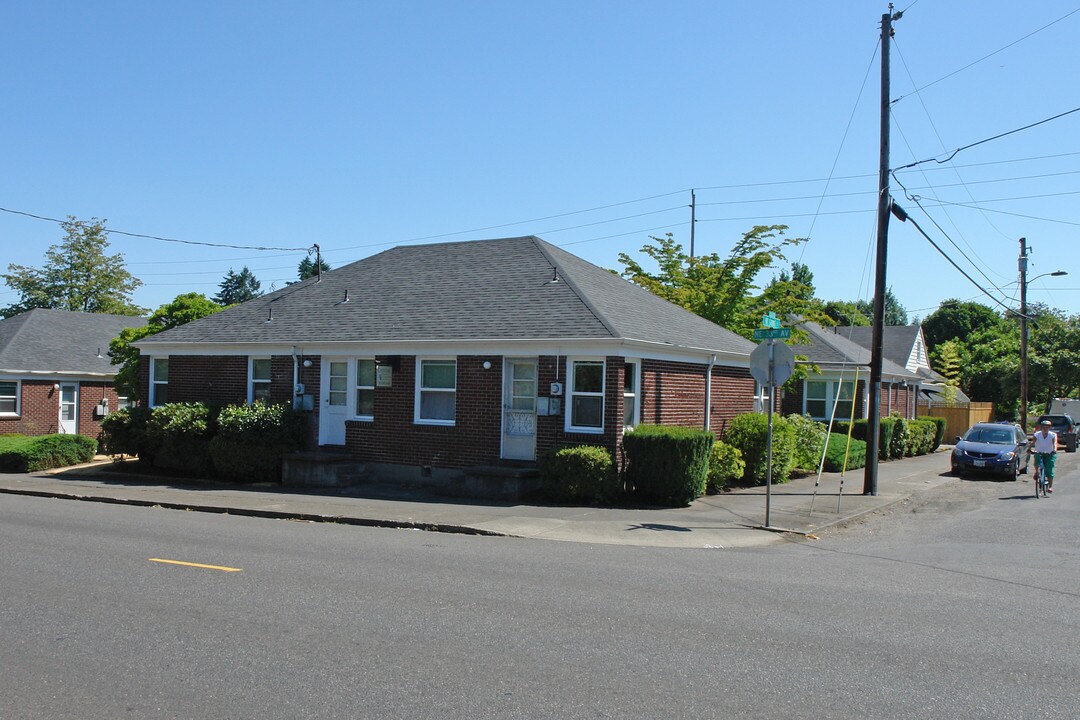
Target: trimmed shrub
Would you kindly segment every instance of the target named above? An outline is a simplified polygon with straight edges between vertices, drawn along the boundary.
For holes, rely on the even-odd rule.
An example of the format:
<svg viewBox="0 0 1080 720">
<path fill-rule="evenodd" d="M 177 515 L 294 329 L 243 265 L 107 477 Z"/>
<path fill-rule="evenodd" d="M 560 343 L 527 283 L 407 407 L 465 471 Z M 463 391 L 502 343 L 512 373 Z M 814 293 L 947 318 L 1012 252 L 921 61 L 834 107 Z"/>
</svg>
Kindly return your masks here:
<svg viewBox="0 0 1080 720">
<path fill-rule="evenodd" d="M 250 405 L 234 405 L 223 408 L 217 416 L 217 433 L 209 442 L 209 453 L 217 477 L 236 482 L 281 482 L 281 456 L 304 448 L 306 433 L 306 415 L 295 411 L 286 404 L 267 405 L 261 402 Z"/>
<path fill-rule="evenodd" d="M 881 417 L 879 421 L 878 460 L 889 460 L 895 430 L 895 417 Z M 851 426 L 851 437 L 866 442 L 867 438 L 868 419 L 858 419 Z M 847 434 L 847 423 L 834 425 L 837 433 Z"/>
<path fill-rule="evenodd" d="M 840 472 L 846 469 L 855 469 L 864 467 L 866 463 L 866 445 L 864 441 L 852 438 L 849 447 L 847 434 L 833 433 L 829 435 L 828 446 L 825 456 L 824 470 L 828 472 Z M 845 463 L 845 454 L 848 456 Z"/>
<path fill-rule="evenodd" d="M 937 425 L 933 420 L 924 419 L 907 420 L 908 434 L 908 439 L 906 456 L 926 455 L 933 451 L 935 437 L 938 431 Z"/>
<path fill-rule="evenodd" d="M 636 494 L 656 502 L 677 506 L 686 505 L 705 493 L 710 456 L 715 439 L 711 432 L 692 428 L 651 425 L 641 425 L 623 436 L 623 446 L 627 459 L 626 478 Z"/>
<path fill-rule="evenodd" d="M 928 421 L 931 421 L 935 423 L 936 429 L 931 452 L 936 451 L 940 446 L 944 438 L 947 424 L 947 418 L 936 416 L 926 416 L 921 419 Z"/>
<path fill-rule="evenodd" d="M 212 417 L 210 409 L 204 403 L 169 403 L 153 409 L 146 425 L 145 444 L 140 450 L 140 460 L 150 459 L 154 467 L 178 472 L 184 475 L 199 477 L 208 475 L 211 469 L 209 443 L 212 432 Z"/>
<path fill-rule="evenodd" d="M 729 482 L 740 479 L 744 475 L 746 466 L 741 453 L 738 449 L 722 441 L 716 441 L 713 445 L 710 455 L 706 489 L 706 494 L 717 494 L 723 491 Z"/>
<path fill-rule="evenodd" d="M 793 430 L 795 440 L 794 453 L 794 467 L 802 469 L 816 469 L 821 459 L 827 433 L 826 425 L 811 419 L 809 415 L 789 414 L 784 418 Z"/>
<path fill-rule="evenodd" d="M 615 500 L 621 491 L 610 452 L 606 448 L 597 446 L 574 446 L 554 450 L 547 453 L 541 458 L 540 465 L 542 490 L 546 497 L 555 502 L 605 504 Z"/>
<path fill-rule="evenodd" d="M 41 436 L 7 436 L 0 439 L 0 471 L 18 473 L 33 472 L 83 463 L 92 460 L 97 451 L 98 445 L 97 440 L 79 435 L 54 434 Z"/>
<path fill-rule="evenodd" d="M 893 427 L 891 440 L 888 444 L 888 459 L 899 459 L 904 457 L 907 451 L 909 434 L 908 420 L 899 416 L 894 416 L 891 418 Z"/>
<path fill-rule="evenodd" d="M 110 455 L 121 455 L 142 456 L 145 451 L 146 441 L 146 428 L 152 410 L 144 406 L 135 406 L 118 410 L 107 415 L 101 422 L 102 430 L 100 440 L 103 451 Z"/>
<path fill-rule="evenodd" d="M 742 480 L 758 485 L 764 485 L 767 480 L 767 451 L 768 423 L 767 416 L 762 413 L 745 413 L 734 418 L 729 425 L 723 437 L 724 441 L 740 450 L 747 466 Z M 795 454 L 795 434 L 789 423 L 782 417 L 774 415 L 773 422 L 772 472 L 772 482 L 780 483 L 787 482 L 794 466 Z"/>
</svg>

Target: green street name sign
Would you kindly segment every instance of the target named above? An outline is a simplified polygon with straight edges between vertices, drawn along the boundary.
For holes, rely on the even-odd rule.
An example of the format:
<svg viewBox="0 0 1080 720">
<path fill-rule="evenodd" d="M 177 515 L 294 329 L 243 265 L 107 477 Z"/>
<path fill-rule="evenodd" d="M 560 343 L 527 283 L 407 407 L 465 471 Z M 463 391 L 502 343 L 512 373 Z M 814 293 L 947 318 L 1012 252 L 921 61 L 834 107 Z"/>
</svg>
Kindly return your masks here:
<svg viewBox="0 0 1080 720">
<path fill-rule="evenodd" d="M 791 328 L 766 328 L 764 329 L 755 329 L 753 333 L 754 340 L 777 339 L 786 339 L 791 337 Z"/>
<path fill-rule="evenodd" d="M 771 312 L 762 317 L 761 325 L 765 328 L 770 328 L 779 329 L 781 326 L 781 321 Z"/>
</svg>

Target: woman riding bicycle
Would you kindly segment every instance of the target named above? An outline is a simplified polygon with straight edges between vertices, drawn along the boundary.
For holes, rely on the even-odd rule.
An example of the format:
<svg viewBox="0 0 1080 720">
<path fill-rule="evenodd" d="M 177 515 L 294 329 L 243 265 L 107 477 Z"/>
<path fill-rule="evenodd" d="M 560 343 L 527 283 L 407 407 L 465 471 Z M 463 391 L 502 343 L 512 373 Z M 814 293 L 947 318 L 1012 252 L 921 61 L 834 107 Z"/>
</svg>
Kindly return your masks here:
<svg viewBox="0 0 1080 720">
<path fill-rule="evenodd" d="M 1040 469 L 1046 479 L 1048 492 L 1053 493 L 1054 468 L 1056 459 L 1057 443 L 1058 439 L 1057 434 L 1051 431 L 1051 423 L 1047 420 L 1040 422 L 1040 428 L 1034 435 L 1033 451 L 1035 455 L 1035 461 L 1036 469 Z"/>
</svg>

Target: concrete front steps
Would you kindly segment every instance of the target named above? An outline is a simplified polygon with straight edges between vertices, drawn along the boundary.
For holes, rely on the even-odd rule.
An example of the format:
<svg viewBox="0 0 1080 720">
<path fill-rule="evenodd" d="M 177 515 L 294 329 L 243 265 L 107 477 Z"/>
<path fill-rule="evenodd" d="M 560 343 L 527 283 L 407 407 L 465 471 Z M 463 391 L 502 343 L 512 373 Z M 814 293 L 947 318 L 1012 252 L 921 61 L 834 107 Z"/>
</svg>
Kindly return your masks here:
<svg viewBox="0 0 1080 720">
<path fill-rule="evenodd" d="M 383 466 L 373 467 L 351 455 L 343 449 L 322 447 L 318 450 L 294 453 L 283 458 L 282 483 L 284 487 L 320 489 L 367 488 L 371 490 L 386 490 L 386 486 L 395 486 L 402 490 L 423 491 L 436 495 L 502 501 L 519 501 L 540 490 L 540 473 L 535 464 L 511 462 L 470 467 L 459 470 L 433 470 L 425 467 Z"/>
</svg>

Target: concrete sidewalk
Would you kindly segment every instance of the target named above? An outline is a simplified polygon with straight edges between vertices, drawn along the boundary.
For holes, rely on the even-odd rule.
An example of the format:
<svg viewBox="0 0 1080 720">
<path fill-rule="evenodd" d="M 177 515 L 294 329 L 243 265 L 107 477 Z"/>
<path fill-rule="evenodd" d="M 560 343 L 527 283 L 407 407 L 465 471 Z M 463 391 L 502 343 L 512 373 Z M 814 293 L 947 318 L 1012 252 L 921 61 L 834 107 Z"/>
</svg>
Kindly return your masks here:
<svg viewBox="0 0 1080 720">
<path fill-rule="evenodd" d="M 487 503 L 483 501 L 438 497 L 405 487 L 382 485 L 353 487 L 330 493 L 299 492 L 264 486 L 172 483 L 166 480 L 117 471 L 108 460 L 85 466 L 29 475 L 0 474 L 0 493 L 18 494 L 256 516 L 577 542 L 642 546 L 698 548 L 728 548 L 766 545 L 784 540 L 784 531 L 804 536 L 906 499 L 917 493 L 958 480 L 946 474 L 949 468 L 948 447 L 934 454 L 879 464 L 877 496 L 863 496 L 863 470 L 823 474 L 819 485 L 814 476 L 771 487 L 770 528 L 765 530 L 766 488 L 751 488 L 700 498 L 688 507 L 669 509 L 611 508 Z"/>
</svg>

